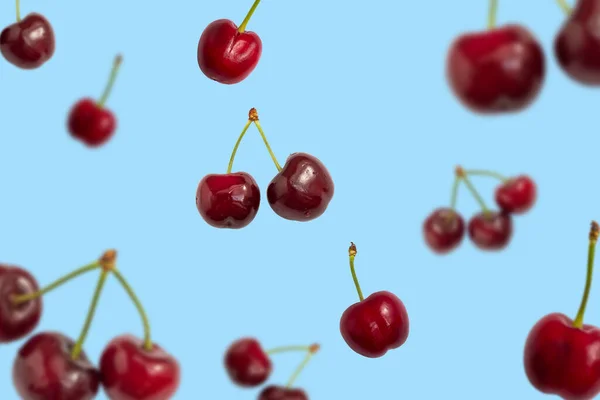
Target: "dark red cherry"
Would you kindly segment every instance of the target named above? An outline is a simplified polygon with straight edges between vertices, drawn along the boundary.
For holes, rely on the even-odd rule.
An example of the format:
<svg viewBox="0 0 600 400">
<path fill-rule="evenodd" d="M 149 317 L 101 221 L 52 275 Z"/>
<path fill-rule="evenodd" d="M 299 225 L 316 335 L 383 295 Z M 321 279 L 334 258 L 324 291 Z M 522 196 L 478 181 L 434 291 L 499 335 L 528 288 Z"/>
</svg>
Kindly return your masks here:
<svg viewBox="0 0 600 400">
<path fill-rule="evenodd" d="M 46 18 L 39 14 L 35 13 L 31 13 L 19 21 L 7 26 L 0 34 L 0 52 L 6 60 L 17 67 L 24 69 L 34 69 L 40 67 L 53 56 L 55 49 L 55 37 L 52 27 Z"/>
<path fill-rule="evenodd" d="M 536 200 L 537 194 L 536 186 L 534 182 L 530 177 L 522 175 L 511 179 L 498 186 L 495 192 L 495 199 L 498 206 L 505 212 L 513 214 L 522 214 L 530 210 L 533 206 Z"/>
<path fill-rule="evenodd" d="M 226 370 L 231 380 L 238 385 L 244 387 L 255 387 L 264 383 L 269 377 L 272 371 L 272 364 L 270 359 L 263 349 L 260 343 L 255 338 L 243 338 L 232 343 L 225 353 L 224 362 Z"/>
<path fill-rule="evenodd" d="M 90 98 L 85 98 L 76 102 L 69 113 L 67 123 L 68 130 L 72 137 L 80 141 L 89 147 L 97 147 L 102 145 L 108 141 L 114 134 L 116 127 L 116 119 L 113 113 L 109 110 L 103 107 L 99 106 L 97 102 Z"/>
<path fill-rule="evenodd" d="M 309 400 L 308 396 L 304 390 L 296 388 L 288 388 L 280 386 L 275 386 L 271 385 L 262 390 L 259 395 L 258 400 Z"/>
<path fill-rule="evenodd" d="M 485 213 L 483 212 L 477 214 L 472 217 L 468 224 L 468 228 L 469 236 L 472 241 L 479 249 L 492 251 L 504 249 L 508 244 L 512 236 L 513 229 L 511 216 L 507 213 L 490 211 Z"/>
<path fill-rule="evenodd" d="M 450 252 L 459 246 L 463 239 L 465 234 L 465 225 L 462 216 L 454 210 L 450 208 L 438 208 L 428 216 L 423 225 L 423 231 L 425 240 L 428 246 L 436 253 L 443 254 Z"/>
</svg>

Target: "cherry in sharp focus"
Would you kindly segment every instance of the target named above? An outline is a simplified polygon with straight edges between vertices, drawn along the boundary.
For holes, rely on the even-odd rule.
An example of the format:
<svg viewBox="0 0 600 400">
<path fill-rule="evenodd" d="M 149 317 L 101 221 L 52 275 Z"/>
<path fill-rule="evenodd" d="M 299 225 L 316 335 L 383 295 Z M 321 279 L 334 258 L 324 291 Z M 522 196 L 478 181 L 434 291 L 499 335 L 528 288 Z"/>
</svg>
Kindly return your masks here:
<svg viewBox="0 0 600 400">
<path fill-rule="evenodd" d="M 446 68 L 448 81 L 455 95 L 465 106 L 473 111 L 485 114 L 515 112 L 525 109 L 538 97 L 544 82 L 546 71 L 544 52 L 538 39 L 524 26 L 515 24 L 496 27 L 496 16 L 497 0 L 490 0 L 488 30 L 463 34 L 453 41 L 449 49 Z"/>
<path fill-rule="evenodd" d="M 262 43 L 260 37 L 254 32 L 246 31 L 246 27 L 261 0 L 255 0 L 250 10 L 239 27 L 233 21 L 226 19 L 219 19 L 209 24 L 203 32 L 199 40 L 197 51 L 197 61 L 202 72 L 209 78 L 223 84 L 236 84 L 247 78 L 258 64 L 262 51 Z"/>
<path fill-rule="evenodd" d="M 38 284 L 34 277 L 28 272 L 20 267 L 5 265 L 0 265 L 0 343 L 7 343 L 21 339 L 31 333 L 39 323 L 42 312 L 42 302 L 41 298 L 27 299 L 27 296 L 39 290 Z M 19 296 L 25 296 L 24 301 L 19 301 Z"/>
<path fill-rule="evenodd" d="M 352 243 L 349 249 L 349 256 L 351 273 L 359 296 L 359 302 L 353 304 L 344 311 L 340 320 L 340 329 L 342 337 L 351 349 L 364 357 L 375 358 L 381 357 L 389 351 L 400 347 L 405 343 L 409 335 L 409 319 L 407 311 L 402 301 L 395 295 L 387 291 L 376 292 L 364 299 L 356 274 L 354 264 L 354 259 L 357 253 L 356 246 Z"/>
<path fill-rule="evenodd" d="M 116 129 L 117 121 L 115 116 L 112 111 L 106 108 L 105 105 L 110 95 L 118 73 L 122 60 L 122 56 L 118 54 L 115 58 L 109 79 L 102 95 L 98 101 L 88 98 L 84 98 L 76 102 L 72 107 L 68 115 L 67 122 L 67 127 L 70 134 L 74 139 L 78 140 L 87 146 L 93 148 L 101 146 L 111 139 Z"/>
</svg>

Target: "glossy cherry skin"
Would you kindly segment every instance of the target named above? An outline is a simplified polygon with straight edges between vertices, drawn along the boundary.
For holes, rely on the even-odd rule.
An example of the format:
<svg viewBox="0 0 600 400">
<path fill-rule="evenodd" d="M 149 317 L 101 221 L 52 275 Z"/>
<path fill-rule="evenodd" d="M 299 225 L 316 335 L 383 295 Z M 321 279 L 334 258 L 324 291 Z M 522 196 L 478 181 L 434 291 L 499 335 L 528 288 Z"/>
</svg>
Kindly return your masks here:
<svg viewBox="0 0 600 400">
<path fill-rule="evenodd" d="M 595 86 L 600 85 L 600 27 L 597 22 L 600 15 L 600 0 L 577 0 L 569 16 L 556 36 L 554 43 L 554 52 L 558 63 L 564 72 L 574 80 L 584 85 Z"/>
<path fill-rule="evenodd" d="M 596 397 L 600 392 L 600 331 L 597 327 L 585 325 L 580 329 L 573 327 L 573 321 L 563 314 L 553 313 L 546 316 L 539 320 L 529 333 L 524 350 L 524 364 L 526 375 L 533 386 L 542 393 L 558 395 L 565 400 L 590 400 Z"/>
<path fill-rule="evenodd" d="M 498 206 L 505 212 L 513 214 L 521 214 L 525 213 L 531 209 L 536 201 L 537 193 L 536 185 L 530 177 L 522 175 L 511 179 L 498 186 L 495 191 L 495 199 Z"/>
<path fill-rule="evenodd" d="M 479 249 L 493 251 L 502 250 L 507 246 L 511 239 L 513 230 L 512 219 L 510 215 L 502 212 L 490 212 L 486 214 L 482 212 L 477 214 L 472 217 L 468 224 L 468 231 L 470 239 Z"/>
<path fill-rule="evenodd" d="M 232 20 L 221 19 L 213 22 L 206 27 L 199 40 L 197 54 L 198 65 L 203 73 L 212 80 L 225 84 L 236 84 L 248 77 L 258 64 L 262 51 L 262 42 L 258 35 L 253 32 L 246 31 L 242 33 L 238 33 L 238 28 Z"/>
<path fill-rule="evenodd" d="M 17 67 L 24 69 L 35 69 L 41 66 L 53 56 L 55 49 L 55 38 L 53 29 L 47 19 L 41 15 L 36 13 L 31 13 L 19 21 L 4 28 L 0 34 L 0 52 L 6 60 Z"/>
<path fill-rule="evenodd" d="M 261 195 L 258 185 L 252 176 L 244 172 L 238 172 L 227 174 L 211 174 L 204 177 L 199 183 L 196 194 L 196 206 L 203 219 L 210 225 L 217 228 L 224 228 L 237 229 L 245 227 L 253 221 L 259 209 Z"/>
<path fill-rule="evenodd" d="M 72 360 L 71 353 L 74 345 L 74 341 L 60 333 L 54 332 L 43 332 L 32 336 L 19 350 L 13 365 L 13 381 L 17 391 L 23 400 L 48 400 L 52 399 L 69 400 L 90 400 L 96 397 L 100 384 L 100 374 L 90 362 L 83 351 L 77 360 Z"/>
<path fill-rule="evenodd" d="M 319 217 L 325 212 L 334 194 L 334 183 L 326 167 L 314 156 L 304 153 L 293 153 L 288 158 L 282 169 L 272 180 L 267 189 L 267 198 L 271 207 L 276 214 L 285 219 L 297 221 L 309 221 Z"/>
<path fill-rule="evenodd" d="M 42 310 L 42 301 L 40 297 L 20 304 L 15 304 L 12 300 L 13 296 L 34 293 L 39 290 L 37 282 L 31 274 L 21 268 L 5 265 L 0 265 L 0 343 L 5 343 L 14 341 L 23 338 L 32 332 L 38 324 L 41 318 Z"/>
<path fill-rule="evenodd" d="M 518 25 L 505 25 L 488 31 L 469 33 L 457 38 L 450 47 L 447 62 L 447 77 L 453 92 L 464 105 L 473 111 L 487 114 L 491 113 L 514 112 L 525 109 L 537 98 L 543 84 L 546 71 L 544 54 L 540 43 L 525 27 Z"/>
<path fill-rule="evenodd" d="M 426 243 L 430 249 L 439 254 L 446 254 L 457 248 L 463 240 L 465 233 L 465 224 L 461 215 L 451 208 L 438 208 L 431 213 L 426 219 L 423 225 L 423 232 Z"/>
<path fill-rule="evenodd" d="M 68 115 L 67 124 L 68 130 L 72 137 L 80 141 L 89 147 L 98 147 L 106 143 L 114 134 L 116 127 L 116 119 L 113 113 L 109 110 L 98 105 L 93 99 L 86 98 L 79 101 L 73 106 Z"/>
<path fill-rule="evenodd" d="M 280 386 L 275 386 L 271 385 L 263 389 L 260 393 L 258 400 L 309 400 L 308 396 L 304 390 L 295 388 L 288 388 Z"/>
<path fill-rule="evenodd" d="M 130 335 L 122 335 L 111 340 L 102 353 L 99 364 L 104 390 L 108 398 L 112 400 L 167 400 L 172 398 L 177 391 L 180 383 L 180 367 L 178 361 L 155 343 L 151 351 L 145 350 L 143 346 L 143 340 Z"/>
<path fill-rule="evenodd" d="M 255 387 L 263 384 L 268 379 L 272 372 L 272 363 L 269 357 L 265 352 L 259 342 L 253 338 L 243 338 L 232 343 L 225 353 L 224 360 L 224 364 L 227 372 L 231 380 L 238 385 L 242 387 Z"/>
<path fill-rule="evenodd" d="M 396 349 L 405 343 L 409 334 L 409 318 L 403 302 L 395 295 L 386 291 L 381 291 L 372 294 L 363 300 L 350 306 L 343 314 L 340 321 L 340 330 L 343 338 L 351 349 L 362 356 L 370 358 L 377 358 L 383 356 L 389 350 Z"/>
</svg>

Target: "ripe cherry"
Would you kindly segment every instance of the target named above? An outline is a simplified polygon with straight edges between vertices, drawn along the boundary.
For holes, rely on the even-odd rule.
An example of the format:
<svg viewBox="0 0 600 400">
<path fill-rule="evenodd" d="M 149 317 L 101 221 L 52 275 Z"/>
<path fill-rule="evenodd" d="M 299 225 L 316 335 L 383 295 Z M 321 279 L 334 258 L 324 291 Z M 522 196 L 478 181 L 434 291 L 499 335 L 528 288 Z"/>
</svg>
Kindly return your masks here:
<svg viewBox="0 0 600 400">
<path fill-rule="evenodd" d="M 495 199 L 497 204 L 504 212 L 514 214 L 524 214 L 532 208 L 536 200 L 537 194 L 536 186 L 534 182 L 530 177 L 523 175 L 507 180 L 497 187 L 495 194 Z"/>
<path fill-rule="evenodd" d="M 512 236 L 513 228 L 511 215 L 503 212 L 483 211 L 474 215 L 468 223 L 468 231 L 470 239 L 479 249 L 493 251 L 504 249 L 509 243 Z"/>
<path fill-rule="evenodd" d="M 254 387 L 264 384 L 272 373 L 272 363 L 269 357 L 257 340 L 253 338 L 243 338 L 232 343 L 225 353 L 224 362 L 227 373 L 231 380 L 236 384 L 242 387 Z"/>
<path fill-rule="evenodd" d="M 303 389 L 293 388 L 287 388 L 287 387 L 271 385 L 262 390 L 259 395 L 258 400 L 309 400 L 308 396 Z"/>
<path fill-rule="evenodd" d="M 42 302 L 41 298 L 29 298 L 28 296 L 39 291 L 38 283 L 30 273 L 19 267 L 4 265 L 0 265 L 0 343 L 6 343 L 21 339 L 31 333 L 38 324 L 41 318 L 42 308 Z"/>
<path fill-rule="evenodd" d="M 433 251 L 439 254 L 446 254 L 457 248 L 463 240 L 465 232 L 465 226 L 464 221 L 461 215 L 451 208 L 438 208 L 431 213 L 426 219 L 423 225 L 423 231 L 426 243 Z"/>
</svg>

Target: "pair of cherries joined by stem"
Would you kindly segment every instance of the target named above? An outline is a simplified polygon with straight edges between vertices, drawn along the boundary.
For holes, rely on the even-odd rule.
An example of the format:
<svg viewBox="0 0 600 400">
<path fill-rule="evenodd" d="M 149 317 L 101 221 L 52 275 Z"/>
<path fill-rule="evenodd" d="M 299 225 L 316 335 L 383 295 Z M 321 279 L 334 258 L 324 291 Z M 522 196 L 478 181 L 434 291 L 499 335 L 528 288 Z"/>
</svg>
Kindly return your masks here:
<svg viewBox="0 0 600 400">
<path fill-rule="evenodd" d="M 138 298 L 125 278 L 116 267 L 116 251 L 108 250 L 99 260 L 75 270 L 45 287 L 40 289 L 32 275 L 20 267 L 0 266 L 0 342 L 4 343 L 20 339 L 30 334 L 39 323 L 42 312 L 42 296 L 83 274 L 93 271 L 100 271 L 98 282 L 81 333 L 76 341 L 59 332 L 45 331 L 34 334 L 19 349 L 13 365 L 13 382 L 20 397 L 24 400 L 45 400 L 50 399 L 73 400 L 89 400 L 95 398 L 101 386 L 110 400 L 168 400 L 175 394 L 180 382 L 180 368 L 177 361 L 151 340 L 150 327 L 147 316 Z M 142 318 L 144 333 L 144 340 L 128 335 L 119 336 L 110 341 L 103 351 L 97 369 L 90 361 L 83 349 L 105 282 L 110 274 L 115 276 L 131 299 Z"/>
<path fill-rule="evenodd" d="M 49 60 L 53 55 L 55 51 L 55 37 L 53 29 L 48 20 L 43 16 L 37 13 L 30 13 L 21 19 L 20 4 L 20 0 L 16 0 L 16 22 L 3 29 L 0 33 L 0 52 L 8 62 L 19 68 L 29 70 L 39 68 Z"/>
<path fill-rule="evenodd" d="M 257 339 L 248 337 L 240 339 L 232 343 L 225 353 L 224 360 L 225 368 L 230 379 L 237 385 L 244 388 L 253 388 L 261 386 L 268 380 L 273 370 L 272 362 L 270 356 L 276 354 L 295 351 L 305 352 L 306 356 L 290 378 L 286 386 L 272 385 L 267 386 L 259 393 L 258 400 L 309 400 L 308 396 L 304 390 L 293 386 L 298 377 L 311 359 L 319 351 L 320 347 L 317 343 L 310 346 L 290 346 L 280 347 L 265 351 Z"/>
<path fill-rule="evenodd" d="M 254 32 L 246 31 L 246 27 L 261 0 L 255 0 L 250 10 L 239 27 L 233 21 L 226 19 L 219 19 L 209 24 L 202 33 L 197 47 L 197 61 L 202 72 L 209 78 L 222 84 L 236 84 L 246 79 L 257 66 L 262 52 L 262 42 L 259 36 Z"/>
<path fill-rule="evenodd" d="M 476 214 L 470 219 L 467 228 L 470 239 L 479 249 L 492 251 L 504 249 L 510 241 L 513 231 L 512 215 L 524 214 L 532 208 L 537 198 L 537 189 L 533 180 L 525 175 L 508 178 L 494 172 L 481 170 L 463 170 L 462 167 L 457 167 L 455 173 L 455 179 L 452 189 L 451 202 L 450 207 L 439 208 L 433 211 L 425 220 L 423 226 L 423 231 L 426 244 L 435 252 L 439 254 L 449 253 L 460 245 L 465 235 L 465 224 L 463 218 L 456 210 L 457 195 L 460 184 L 464 183 L 481 208 L 481 212 Z M 495 201 L 501 211 L 492 211 L 488 209 L 483 199 L 470 180 L 470 176 L 486 176 L 501 180 L 500 184 L 495 191 Z"/>
<path fill-rule="evenodd" d="M 600 393 L 600 328 L 590 325 L 584 324 L 584 316 L 590 292 L 594 265 L 595 248 L 600 231 L 600 227 L 597 222 L 592 222 L 590 231 L 587 264 L 587 272 L 584 291 L 579 309 L 574 320 L 561 313 L 554 313 L 546 315 L 535 324 L 527 338 L 524 351 L 524 369 L 531 384 L 542 393 L 556 395 L 565 400 L 592 400 Z"/>
<path fill-rule="evenodd" d="M 407 311 L 402 301 L 395 295 L 387 291 L 378 291 L 364 298 L 355 270 L 354 262 L 357 251 L 355 244 L 351 243 L 349 250 L 349 260 L 351 272 L 360 301 L 347 308 L 342 315 L 340 321 L 340 332 L 347 345 L 355 352 L 367 358 L 380 358 L 390 350 L 398 348 L 405 343 L 409 335 L 409 319 Z"/>
<path fill-rule="evenodd" d="M 251 124 L 256 126 L 278 171 L 267 188 L 267 199 L 274 212 L 284 219 L 296 221 L 310 221 L 322 215 L 328 206 L 334 194 L 334 183 L 325 166 L 314 156 L 304 153 L 292 153 L 281 168 L 268 142 L 258 118 L 257 110 L 253 108 L 249 113 L 249 118 L 233 149 L 226 174 L 209 174 L 200 181 L 196 193 L 196 206 L 203 219 L 212 227 L 237 229 L 247 226 L 255 217 L 259 208 L 261 197 L 258 185 L 252 176 L 245 172 L 232 172 L 234 159 L 240 144 Z"/>
</svg>

